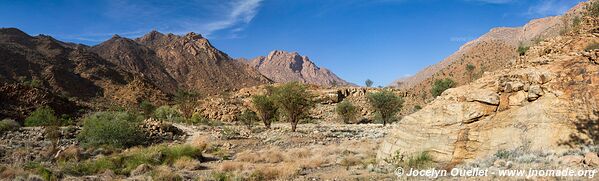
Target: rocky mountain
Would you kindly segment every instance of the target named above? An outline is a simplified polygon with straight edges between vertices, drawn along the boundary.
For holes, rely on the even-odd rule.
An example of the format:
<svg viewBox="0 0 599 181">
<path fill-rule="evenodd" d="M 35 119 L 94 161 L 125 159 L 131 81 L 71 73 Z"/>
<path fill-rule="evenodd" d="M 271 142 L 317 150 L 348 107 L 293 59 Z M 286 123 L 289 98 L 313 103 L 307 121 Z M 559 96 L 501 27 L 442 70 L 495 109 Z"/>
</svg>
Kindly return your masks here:
<svg viewBox="0 0 599 181">
<path fill-rule="evenodd" d="M 256 68 L 263 75 L 276 82 L 287 82 L 298 81 L 304 83 L 326 86 L 341 85 L 350 85 L 350 84 L 337 76 L 328 69 L 319 67 L 306 56 L 302 56 L 296 52 L 288 52 L 276 50 L 271 52 L 266 57 L 262 56 L 257 57 L 249 61 L 249 65 Z"/>
<path fill-rule="evenodd" d="M 232 59 L 226 54 L 213 47 L 206 38 L 194 33 L 189 33 L 183 36 L 171 34 L 166 35 L 155 31 L 153 31 L 141 37 L 133 40 L 117 36 L 115 36 L 109 40 L 91 48 L 91 50 L 97 53 L 107 60 L 128 71 L 140 73 L 142 77 L 146 78 L 159 85 L 162 90 L 171 93 L 179 89 L 196 91 L 202 94 L 211 94 L 238 89 L 244 87 L 267 83 L 270 81 L 263 76 L 256 70 L 244 64 Z"/>
<path fill-rule="evenodd" d="M 0 33 L 0 81 L 7 90 L 14 90 L 22 93 L 2 94 L 4 112 L 17 113 L 0 115 L 0 117 L 6 117 L 21 118 L 26 113 L 39 106 L 48 104 L 56 110 L 63 110 L 73 107 L 71 100 L 82 102 L 94 101 L 99 98 L 121 103 L 134 102 L 144 99 L 151 99 L 158 102 L 166 96 L 152 84 L 130 72 L 121 69 L 92 52 L 88 51 L 86 46 L 62 42 L 48 36 L 42 35 L 33 37 L 15 28 L 1 28 Z M 55 100 L 63 100 L 63 104 L 55 104 Z M 15 87 L 22 87 L 24 84 L 27 88 L 15 90 Z M 132 89 L 145 91 L 126 91 Z M 78 109 L 67 110 L 72 113 Z M 71 98 L 67 102 L 65 98 Z"/>
<path fill-rule="evenodd" d="M 505 27 L 495 28 L 486 34 L 472 41 L 465 44 L 457 51 L 437 64 L 429 66 L 412 76 L 395 81 L 390 85 L 407 90 L 410 92 L 422 94 L 419 97 L 426 99 L 431 98 L 430 89 L 435 80 L 446 78 L 450 78 L 461 85 L 472 81 L 478 78 L 485 72 L 499 70 L 509 67 L 519 56 L 518 47 L 524 49 L 545 39 L 555 37 L 567 31 L 572 24 L 579 20 L 581 9 L 580 4 L 563 15 L 538 19 L 533 20 L 521 27 Z"/>
<path fill-rule="evenodd" d="M 597 43 L 599 39 L 599 17 L 584 16 L 580 18 L 580 22 L 558 36 L 547 38 L 537 43 L 526 52 L 525 56 L 517 57 L 513 63 L 504 69 L 484 73 L 480 78 L 469 84 L 448 90 L 418 112 L 404 117 L 393 129 L 382 144 L 378 152 L 378 159 L 388 158 L 397 154 L 404 155 L 411 155 L 422 152 L 429 152 L 437 163 L 446 163 L 450 166 L 495 154 L 502 150 L 525 150 L 530 152 L 550 150 L 560 152 L 570 149 L 581 149 L 586 146 L 596 144 L 599 139 L 598 129 L 599 115 L 599 99 L 595 95 L 599 94 L 599 51 Z M 580 10 L 584 3 L 575 8 L 576 11 Z"/>
</svg>

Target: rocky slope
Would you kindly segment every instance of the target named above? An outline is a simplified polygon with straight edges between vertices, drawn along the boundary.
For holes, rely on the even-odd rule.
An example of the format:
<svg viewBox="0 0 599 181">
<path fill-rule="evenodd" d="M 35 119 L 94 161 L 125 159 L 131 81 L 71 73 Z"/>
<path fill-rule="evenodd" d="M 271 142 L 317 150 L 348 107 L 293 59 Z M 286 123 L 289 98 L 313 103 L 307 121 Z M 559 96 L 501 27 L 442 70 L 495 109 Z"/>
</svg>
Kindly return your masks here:
<svg viewBox="0 0 599 181">
<path fill-rule="evenodd" d="M 116 36 L 105 42 L 91 48 L 91 50 L 120 67 L 129 71 L 141 73 L 143 77 L 148 79 L 160 86 L 164 90 L 171 93 L 179 89 L 196 91 L 202 94 L 211 94 L 238 89 L 243 87 L 269 83 L 268 79 L 262 76 L 259 72 L 248 66 L 232 59 L 226 54 L 213 47 L 206 38 L 194 33 L 189 33 L 183 36 L 169 34 L 165 35 L 156 31 L 153 31 L 141 37 L 134 40 Z"/>
<path fill-rule="evenodd" d="M 500 150 L 524 149 L 530 151 L 540 151 L 547 150 L 560 151 L 592 145 L 598 140 L 597 127 L 599 119 L 599 99 L 595 95 L 599 94 L 599 50 L 589 47 L 599 41 L 599 18 L 583 17 L 580 25 L 563 35 L 543 40 L 526 52 L 526 56 L 520 57 L 509 68 L 484 74 L 481 78 L 467 85 L 447 90 L 443 94 L 421 110 L 402 119 L 386 138 L 378 152 L 378 159 L 384 159 L 396 154 L 409 155 L 421 152 L 429 152 L 437 162 L 453 165 L 494 154 Z"/>
<path fill-rule="evenodd" d="M 578 17 L 580 17 L 581 5 L 578 5 L 563 15 L 538 19 L 533 20 L 521 27 L 505 27 L 495 28 L 479 38 L 465 44 L 456 52 L 438 63 L 425 68 L 413 76 L 401 79 L 394 82 L 390 85 L 408 90 L 410 92 L 421 94 L 418 99 L 413 101 L 423 102 L 422 104 L 431 97 L 430 91 L 431 87 L 435 80 L 446 78 L 451 78 L 460 85 L 468 83 L 480 77 L 485 72 L 499 70 L 509 67 L 514 61 L 518 59 L 518 46 L 527 47 L 533 45 L 545 39 L 557 36 L 567 31 Z M 468 70 L 466 65 L 473 65 L 474 69 Z"/>
<path fill-rule="evenodd" d="M 152 84 L 140 77 L 119 68 L 95 54 L 87 50 L 85 46 L 66 43 L 56 40 L 49 36 L 41 35 L 33 37 L 15 28 L 1 28 L 0 33 L 0 82 L 4 83 L 3 87 L 16 91 L 8 94 L 3 94 L 3 103 L 8 110 L 4 112 L 21 112 L 15 115 L 9 114 L 1 116 L 17 116 L 13 118 L 20 118 L 34 107 L 48 103 L 57 110 L 62 110 L 73 107 L 71 104 L 53 104 L 55 97 L 70 98 L 77 101 L 87 102 L 94 101 L 99 98 L 121 103 L 134 102 L 141 100 L 154 98 L 153 101 L 160 101 L 165 95 Z M 128 89 L 143 90 L 143 92 L 135 91 L 127 91 Z M 18 99 L 25 99 L 28 101 L 15 101 Z M 29 98 L 40 98 L 34 101 Z M 78 110 L 68 110 L 73 113 Z M 15 86 L 19 90 L 14 90 Z M 32 96 L 28 98 L 23 96 Z"/>
<path fill-rule="evenodd" d="M 248 63 L 253 67 L 254 67 L 261 73 L 273 81 L 282 83 L 296 81 L 304 83 L 324 86 L 349 85 L 349 83 L 341 79 L 328 69 L 319 67 L 315 64 L 306 56 L 302 56 L 295 52 L 276 51 L 271 51 L 267 57 L 261 56 L 253 59 Z"/>
</svg>

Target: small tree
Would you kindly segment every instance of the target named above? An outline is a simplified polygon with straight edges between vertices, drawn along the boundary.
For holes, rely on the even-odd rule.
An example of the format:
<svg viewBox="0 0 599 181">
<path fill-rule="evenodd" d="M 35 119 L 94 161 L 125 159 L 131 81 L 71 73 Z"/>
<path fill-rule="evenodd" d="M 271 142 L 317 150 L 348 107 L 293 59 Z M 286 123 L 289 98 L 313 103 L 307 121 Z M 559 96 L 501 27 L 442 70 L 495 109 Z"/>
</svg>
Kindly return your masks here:
<svg viewBox="0 0 599 181">
<path fill-rule="evenodd" d="M 150 102 L 151 101 L 145 100 L 139 104 L 139 106 L 144 116 L 149 117 L 150 117 L 155 110 L 156 108 L 157 107 Z"/>
<path fill-rule="evenodd" d="M 41 106 L 43 107 L 39 107 L 34 111 L 32 112 L 30 116 L 25 119 L 25 121 L 24 125 L 27 126 L 45 126 L 60 125 L 59 121 L 53 109 L 47 106 Z"/>
<path fill-rule="evenodd" d="M 312 100 L 313 96 L 308 92 L 305 86 L 297 82 L 291 82 L 280 86 L 273 89 L 273 93 L 272 97 L 274 102 L 282 116 L 284 117 L 291 123 L 292 131 L 295 132 L 297 125 L 298 121 L 307 115 L 308 111 L 314 106 L 314 102 Z"/>
<path fill-rule="evenodd" d="M 475 66 L 471 64 L 467 64 L 466 66 L 466 70 L 467 70 L 469 76 L 469 80 L 472 80 L 473 74 L 473 72 L 475 68 Z"/>
<path fill-rule="evenodd" d="M 373 81 L 369 79 L 368 78 L 365 82 L 365 84 L 367 87 L 371 87 L 373 85 Z"/>
<path fill-rule="evenodd" d="M 525 55 L 529 48 L 528 46 L 525 46 L 521 44 L 521 46 L 520 44 L 517 50 L 518 54 L 521 56 Z"/>
<path fill-rule="evenodd" d="M 188 91 L 179 89 L 174 95 L 174 101 L 178 107 L 180 111 L 181 114 L 186 118 L 188 118 L 192 116 L 197 106 L 200 95 L 199 93 L 192 91 Z"/>
<path fill-rule="evenodd" d="M 383 122 L 384 127 L 387 123 L 394 118 L 396 113 L 400 111 L 403 105 L 404 101 L 401 97 L 390 91 L 385 90 L 380 92 L 374 93 L 370 93 L 367 97 L 370 104 L 376 112 L 380 117 Z"/>
<path fill-rule="evenodd" d="M 174 107 L 168 106 L 169 105 L 164 105 L 162 106 L 161 106 L 154 111 L 154 116 L 158 119 L 162 121 L 164 120 L 178 122 L 182 122 L 182 118 L 183 119 L 180 111 Z"/>
<path fill-rule="evenodd" d="M 432 89 L 431 90 L 432 96 L 435 97 L 439 96 L 443 92 L 448 89 L 451 88 L 455 87 L 456 83 L 451 79 L 447 78 L 444 79 L 435 81 Z"/>
<path fill-rule="evenodd" d="M 358 108 L 355 106 L 350 102 L 346 100 L 345 100 L 338 104 L 337 103 L 336 112 L 342 119 L 344 123 L 348 124 L 355 120 L 357 118 L 358 114 Z"/>
<path fill-rule="evenodd" d="M 241 122 L 246 126 L 248 130 L 251 130 L 254 123 L 259 120 L 259 119 L 256 114 L 256 113 L 250 110 L 244 110 L 243 112 L 237 115 L 237 120 Z"/>
<path fill-rule="evenodd" d="M 257 95 L 252 97 L 252 102 L 253 106 L 256 111 L 259 118 L 264 124 L 267 129 L 271 128 L 271 123 L 275 118 L 277 110 L 277 108 L 274 103 L 271 96 L 263 95 Z"/>
</svg>

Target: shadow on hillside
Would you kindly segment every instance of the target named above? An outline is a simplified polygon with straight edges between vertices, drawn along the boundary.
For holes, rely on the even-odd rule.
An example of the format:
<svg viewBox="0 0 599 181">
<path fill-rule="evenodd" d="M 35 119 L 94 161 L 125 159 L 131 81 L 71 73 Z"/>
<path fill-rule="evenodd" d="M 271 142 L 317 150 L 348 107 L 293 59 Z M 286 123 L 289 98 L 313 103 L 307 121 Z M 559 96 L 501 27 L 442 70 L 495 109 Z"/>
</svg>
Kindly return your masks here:
<svg viewBox="0 0 599 181">
<path fill-rule="evenodd" d="M 583 119 L 578 119 L 574 124 L 576 128 L 577 132 L 570 135 L 569 139 L 558 144 L 560 145 L 566 145 L 573 148 L 584 145 L 592 145 L 596 144 L 599 139 L 599 120 L 597 119 L 593 120 L 587 117 Z M 594 117 L 599 117 L 599 111 L 593 111 Z"/>
</svg>

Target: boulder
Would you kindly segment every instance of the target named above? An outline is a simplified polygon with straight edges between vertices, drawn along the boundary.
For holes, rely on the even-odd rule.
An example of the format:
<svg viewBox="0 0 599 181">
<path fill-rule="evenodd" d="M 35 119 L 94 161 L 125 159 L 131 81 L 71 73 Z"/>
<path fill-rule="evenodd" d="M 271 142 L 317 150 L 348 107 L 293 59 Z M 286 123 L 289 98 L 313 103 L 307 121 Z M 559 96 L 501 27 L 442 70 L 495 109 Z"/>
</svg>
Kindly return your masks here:
<svg viewBox="0 0 599 181">
<path fill-rule="evenodd" d="M 589 166 L 594 167 L 599 167 L 599 156 L 594 152 L 589 152 L 585 154 L 584 159 L 584 163 Z"/>
</svg>

